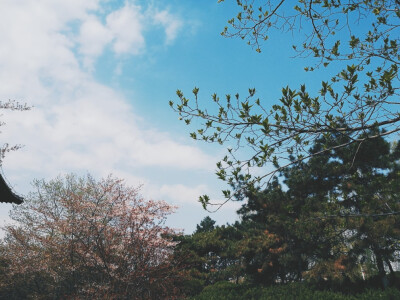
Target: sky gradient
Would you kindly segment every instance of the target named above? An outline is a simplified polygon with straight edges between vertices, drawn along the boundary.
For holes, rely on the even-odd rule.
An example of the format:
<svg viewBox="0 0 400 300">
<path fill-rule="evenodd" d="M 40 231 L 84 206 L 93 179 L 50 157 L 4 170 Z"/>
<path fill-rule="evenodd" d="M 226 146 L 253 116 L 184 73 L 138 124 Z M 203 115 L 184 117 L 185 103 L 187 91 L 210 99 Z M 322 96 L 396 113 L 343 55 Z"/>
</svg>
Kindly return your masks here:
<svg viewBox="0 0 400 300">
<path fill-rule="evenodd" d="M 200 195 L 207 193 L 214 199 L 221 198 L 221 188 L 227 188 L 214 176 L 215 164 L 224 154 L 224 147 L 199 143 L 190 140 L 189 131 L 195 129 L 184 126 L 168 105 L 169 100 L 177 100 L 175 92 L 178 88 L 188 95 L 195 86 L 200 88 L 200 100 L 207 107 L 213 93 L 224 94 L 247 93 L 248 88 L 255 87 L 261 100 L 268 105 L 277 101 L 282 87 L 289 84 L 297 86 L 317 75 L 303 72 L 304 60 L 288 58 L 294 55 L 290 48 L 295 37 L 289 34 L 271 36 L 272 41 L 260 55 L 240 40 L 222 38 L 220 34 L 228 19 L 236 14 L 235 2 L 218 4 L 216 0 L 203 1 L 189 0 L 154 1 L 46 0 L 1 0 L 0 5 L 0 80 L 0 100 L 15 99 L 33 107 L 29 112 L 3 112 L 2 119 L 7 124 L 1 128 L 1 143 L 24 144 L 22 149 L 5 156 L 3 171 L 15 190 L 24 195 L 28 193 L 33 179 L 49 179 L 71 172 L 81 175 L 89 173 L 98 178 L 111 174 L 126 180 L 127 184 L 134 186 L 143 185 L 142 192 L 146 198 L 162 199 L 180 207 L 169 219 L 169 225 L 191 232 L 204 216 L 208 215 L 197 201 Z M 228 204 L 217 213 L 210 215 L 219 224 L 234 221 L 240 204 Z M 0 221 L 5 222 L 11 205 L 1 204 Z"/>
</svg>

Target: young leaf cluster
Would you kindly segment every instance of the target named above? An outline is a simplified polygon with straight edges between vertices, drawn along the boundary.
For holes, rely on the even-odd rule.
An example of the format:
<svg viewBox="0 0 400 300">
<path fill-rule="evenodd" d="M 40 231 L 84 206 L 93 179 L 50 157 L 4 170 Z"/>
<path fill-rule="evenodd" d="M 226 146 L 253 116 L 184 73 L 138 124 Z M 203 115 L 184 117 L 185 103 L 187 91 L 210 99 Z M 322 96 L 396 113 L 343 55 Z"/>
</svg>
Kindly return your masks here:
<svg viewBox="0 0 400 300">
<path fill-rule="evenodd" d="M 188 126 L 195 117 L 203 121 L 200 128 L 190 134 L 193 139 L 227 145 L 227 154 L 217 164 L 217 177 L 232 186 L 233 192 L 224 192 L 225 200 L 242 199 L 244 189 L 264 184 L 279 169 L 299 161 L 337 149 L 360 144 L 366 141 L 400 132 L 399 69 L 400 56 L 399 49 L 400 3 L 390 0 L 351 0 L 343 1 L 329 0 L 265 1 L 238 0 L 239 14 L 228 21 L 228 25 L 222 33 L 227 37 L 238 37 L 246 40 L 260 52 L 261 41 L 268 39 L 268 34 L 276 30 L 295 32 L 299 30 L 304 40 L 301 46 L 293 46 L 299 56 L 314 56 L 317 63 L 313 66 L 306 66 L 305 71 L 311 71 L 320 66 L 329 70 L 328 66 L 336 64 L 334 75 L 321 81 L 318 93 L 311 93 L 304 83 L 297 88 L 283 87 L 280 100 L 257 98 L 255 88 L 250 88 L 247 96 L 227 95 L 221 99 L 217 94 L 211 95 L 214 107 L 201 101 L 198 88 L 193 89 L 193 97 L 187 97 L 181 90 L 177 91 L 177 104 L 170 100 L 170 105 Z M 337 134 L 344 136 L 346 142 L 323 148 L 318 153 L 311 153 L 310 145 L 320 138 L 328 139 Z M 206 207 L 210 199 L 201 197 L 202 204 Z M 242 156 L 242 148 L 246 154 Z"/>
</svg>

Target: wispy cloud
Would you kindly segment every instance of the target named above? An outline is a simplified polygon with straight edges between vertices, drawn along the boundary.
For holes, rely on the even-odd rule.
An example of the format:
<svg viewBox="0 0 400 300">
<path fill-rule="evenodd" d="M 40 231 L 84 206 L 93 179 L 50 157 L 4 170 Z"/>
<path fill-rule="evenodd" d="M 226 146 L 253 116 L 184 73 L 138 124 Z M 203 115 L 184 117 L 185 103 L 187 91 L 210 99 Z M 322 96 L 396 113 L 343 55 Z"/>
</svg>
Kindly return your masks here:
<svg viewBox="0 0 400 300">
<path fill-rule="evenodd" d="M 132 5 L 127 3 L 124 7 L 112 13 L 107 16 L 107 26 L 110 30 L 114 36 L 113 49 L 116 54 L 122 54 L 126 53 L 133 54 L 138 54 L 140 50 L 144 47 L 145 42 L 143 34 L 143 25 L 144 17 L 139 6 Z"/>
<path fill-rule="evenodd" d="M 80 53 L 84 55 L 84 64 L 88 69 L 92 68 L 94 62 L 103 52 L 106 47 L 110 46 L 115 55 L 137 55 L 143 53 L 146 45 L 145 32 L 155 29 L 161 25 L 165 33 L 165 44 L 171 44 L 176 38 L 179 31 L 183 25 L 183 20 L 166 9 L 161 10 L 156 9 L 152 6 L 147 9 L 127 1 L 122 7 L 104 16 L 104 22 L 100 21 L 102 16 L 91 14 L 82 19 L 78 40 Z"/>
<path fill-rule="evenodd" d="M 161 24 L 164 28 L 166 36 L 166 43 L 168 44 L 173 42 L 176 38 L 183 25 L 183 24 L 182 20 L 173 15 L 168 11 L 166 10 L 162 10 L 164 11 L 159 11 L 154 13 L 153 17 L 156 24 Z"/>
</svg>

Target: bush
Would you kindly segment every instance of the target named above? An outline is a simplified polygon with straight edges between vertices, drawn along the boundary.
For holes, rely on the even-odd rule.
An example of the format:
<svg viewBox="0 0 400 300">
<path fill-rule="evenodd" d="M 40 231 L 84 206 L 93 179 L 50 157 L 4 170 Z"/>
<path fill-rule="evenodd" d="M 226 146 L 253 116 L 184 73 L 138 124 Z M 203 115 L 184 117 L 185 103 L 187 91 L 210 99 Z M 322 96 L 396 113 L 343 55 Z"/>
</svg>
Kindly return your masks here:
<svg viewBox="0 0 400 300">
<path fill-rule="evenodd" d="M 373 290 L 366 290 L 360 294 L 350 295 L 346 295 L 339 292 L 329 291 L 322 291 L 316 290 L 309 286 L 303 283 L 294 283 L 283 285 L 279 285 L 267 287 L 253 286 L 245 284 L 235 284 L 227 282 L 220 282 L 205 288 L 200 294 L 193 298 L 195 300 L 223 300 L 246 299 L 262 299 L 269 300 L 284 299 L 295 299 L 316 300 L 320 299 L 331 300 L 381 299 L 400 299 L 400 291 L 394 288 L 390 288 L 384 291 L 379 289 Z"/>
</svg>

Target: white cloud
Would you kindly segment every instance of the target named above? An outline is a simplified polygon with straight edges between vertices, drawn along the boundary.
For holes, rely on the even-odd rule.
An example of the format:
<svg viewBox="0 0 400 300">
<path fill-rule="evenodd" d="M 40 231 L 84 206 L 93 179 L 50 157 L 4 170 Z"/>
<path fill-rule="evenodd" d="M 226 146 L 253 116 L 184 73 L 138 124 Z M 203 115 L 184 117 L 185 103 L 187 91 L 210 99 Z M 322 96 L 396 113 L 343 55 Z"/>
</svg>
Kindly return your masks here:
<svg viewBox="0 0 400 300">
<path fill-rule="evenodd" d="M 127 3 L 124 7 L 117 11 L 113 12 L 107 16 L 107 26 L 114 35 L 114 40 L 113 49 L 116 54 L 124 54 L 128 53 L 133 54 L 138 54 L 145 44 L 145 41 L 142 33 L 143 29 L 143 17 L 140 11 L 140 7 Z"/>
<path fill-rule="evenodd" d="M 166 166 L 176 169 L 213 169 L 212 158 L 196 148 L 176 142 L 167 134 L 159 130 L 144 128 L 134 111 L 125 98 L 116 91 L 95 81 L 86 69 L 82 69 L 79 62 L 80 58 L 74 51 L 77 42 L 81 44 L 80 53 L 94 58 L 100 55 L 106 44 L 112 42 L 116 53 L 137 53 L 145 43 L 143 35 L 141 8 L 128 3 L 118 10 L 110 13 L 106 18 L 104 26 L 93 12 L 100 9 L 98 1 L 50 1 L 26 0 L 22 1 L 2 1 L 2 9 L 0 13 L 0 39 L 2 43 L 0 50 L 0 99 L 24 99 L 34 107 L 32 111 L 7 113 L 1 118 L 9 124 L 3 129 L 2 140 L 25 145 L 24 149 L 9 156 L 5 163 L 8 170 L 16 170 L 38 174 L 57 174 L 66 170 L 87 170 L 99 173 L 110 172 L 119 168 L 135 168 L 147 166 Z M 80 24 L 79 37 L 75 36 L 69 24 Z"/>
<path fill-rule="evenodd" d="M 168 197 L 166 198 L 171 198 L 178 202 L 178 203 L 183 204 L 187 203 L 194 204 L 198 201 L 199 196 L 210 192 L 206 185 L 202 184 L 198 185 L 194 187 L 190 187 L 182 184 L 175 184 L 173 185 L 162 185 L 159 191 L 161 198 Z"/>
<path fill-rule="evenodd" d="M 182 20 L 181 20 L 166 10 L 164 10 L 155 13 L 154 18 L 155 23 L 164 26 L 166 37 L 166 44 L 170 43 L 175 40 L 180 29 L 182 28 L 183 24 Z"/>
<path fill-rule="evenodd" d="M 99 172 L 105 169 L 112 171 L 120 165 L 134 168 L 144 166 L 165 166 L 184 169 L 197 169 L 212 168 L 212 159 L 194 147 L 180 144 L 170 139 L 167 134 L 142 128 L 131 108 L 120 95 L 108 88 L 86 80 L 74 87 L 81 92 L 71 95 L 70 101 L 61 101 L 57 103 L 51 103 L 49 98 L 46 105 L 37 107 L 29 112 L 16 112 L 6 115 L 7 126 L 3 135 L 4 139 L 26 144 L 24 151 L 16 152 L 8 161 L 16 168 L 38 170 L 49 172 L 53 170 L 89 170 Z M 69 94 L 62 94 L 60 99 L 67 99 Z"/>
<path fill-rule="evenodd" d="M 84 55 L 84 64 L 87 69 L 91 70 L 94 62 L 103 52 L 106 46 L 110 45 L 113 52 L 118 55 L 136 55 L 140 54 L 144 51 L 146 43 L 144 35 L 145 31 L 151 30 L 152 22 L 163 27 L 165 32 L 167 44 L 171 44 L 176 38 L 179 31 L 183 25 L 183 21 L 177 16 L 172 14 L 167 10 L 157 10 L 151 9 L 144 11 L 141 6 L 135 5 L 127 1 L 123 7 L 108 14 L 105 18 L 104 25 L 101 21 L 99 16 L 92 15 L 88 15 L 83 18 L 78 39 L 77 39 L 80 46 L 80 53 Z"/>
<path fill-rule="evenodd" d="M 84 63 L 86 67 L 91 67 L 95 59 L 102 53 L 105 46 L 112 41 L 113 37 L 112 32 L 101 23 L 96 16 L 91 16 L 81 25 L 80 30 L 79 42 L 80 44 L 80 52 L 84 55 L 85 59 Z"/>
<path fill-rule="evenodd" d="M 168 169 L 186 179 L 198 170 L 214 170 L 214 158 L 195 147 L 180 143 L 168 134 L 158 129 L 145 127 L 132 106 L 119 92 L 95 81 L 91 73 L 94 63 L 108 47 L 118 55 L 136 55 L 142 53 L 146 45 L 145 34 L 155 22 L 139 7 L 127 2 L 122 8 L 103 16 L 98 16 L 102 9 L 100 0 L 2 0 L 0 14 L 0 82 L 0 100 L 20 99 L 35 107 L 29 112 L 2 112 L 1 121 L 7 122 L 7 126 L 1 128 L 1 140 L 16 144 L 24 144 L 24 148 L 7 156 L 2 167 L 13 186 L 24 193 L 30 188 L 29 184 L 35 177 L 48 178 L 68 172 L 84 173 L 88 171 L 97 176 L 105 176 L 110 173 L 126 178 L 132 186 L 144 182 L 145 195 L 184 205 L 192 203 L 195 211 L 200 208 L 196 200 L 199 195 L 209 192 L 204 184 L 185 185 L 169 180 L 169 185 L 153 181 L 152 172 L 159 172 L 159 168 Z M 178 18 L 161 10 L 155 17 L 165 30 L 166 40 L 169 44 L 176 38 L 182 23 Z M 9 206 L 3 205 L 0 210 L 2 218 Z M 139 173 L 144 169 L 149 170 L 145 175 Z"/>
<path fill-rule="evenodd" d="M 106 46 L 111 44 L 113 52 L 118 55 L 124 54 L 135 55 L 139 54 L 145 45 L 145 39 L 143 35 L 144 28 L 143 23 L 144 18 L 141 12 L 141 8 L 127 2 L 123 7 L 110 13 L 106 17 L 105 25 L 101 22 L 99 17 L 95 15 L 90 15 L 82 22 L 78 39 L 80 46 L 80 53 L 84 55 L 84 64 L 87 69 L 91 70 L 94 62 L 103 52 Z"/>
</svg>

